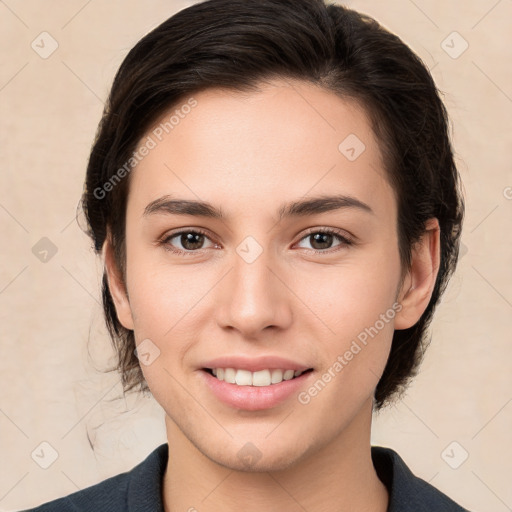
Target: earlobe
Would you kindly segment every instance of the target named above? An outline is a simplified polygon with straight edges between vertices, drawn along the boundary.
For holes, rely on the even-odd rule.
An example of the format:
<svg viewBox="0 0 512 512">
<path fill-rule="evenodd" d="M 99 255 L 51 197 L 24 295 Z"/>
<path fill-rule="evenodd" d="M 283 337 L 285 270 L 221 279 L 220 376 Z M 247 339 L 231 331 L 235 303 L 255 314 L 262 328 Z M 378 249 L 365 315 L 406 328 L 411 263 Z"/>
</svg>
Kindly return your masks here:
<svg viewBox="0 0 512 512">
<path fill-rule="evenodd" d="M 440 260 L 440 230 L 437 218 L 432 218 L 427 221 L 424 234 L 413 248 L 411 266 L 405 279 L 398 297 L 398 302 L 402 305 L 402 309 L 395 317 L 395 330 L 406 329 L 416 324 L 427 307 L 433 292 L 438 272 Z"/>
<path fill-rule="evenodd" d="M 105 272 L 107 277 L 110 293 L 113 299 L 119 321 L 126 329 L 133 330 L 134 328 L 131 310 L 125 284 L 122 277 L 115 260 L 113 248 L 110 240 L 110 236 L 107 236 L 103 248 Z"/>
</svg>

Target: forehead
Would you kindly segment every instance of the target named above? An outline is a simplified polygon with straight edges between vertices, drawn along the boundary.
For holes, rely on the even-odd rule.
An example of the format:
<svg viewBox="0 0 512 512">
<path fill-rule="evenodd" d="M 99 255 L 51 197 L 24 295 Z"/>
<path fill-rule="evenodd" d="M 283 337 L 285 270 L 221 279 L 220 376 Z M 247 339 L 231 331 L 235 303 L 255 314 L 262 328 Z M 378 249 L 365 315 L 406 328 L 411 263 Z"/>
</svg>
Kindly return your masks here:
<svg viewBox="0 0 512 512">
<path fill-rule="evenodd" d="M 279 203 L 307 195 L 315 195 L 335 192 L 354 196 L 367 203 L 376 203 L 376 210 L 395 207 L 390 202 L 392 194 L 383 166 L 381 152 L 365 110 L 353 101 L 343 99 L 317 86 L 302 82 L 283 80 L 264 84 L 255 92 L 241 92 L 223 89 L 208 89 L 184 98 L 161 116 L 140 141 L 138 151 L 145 145 L 151 148 L 132 170 L 129 201 L 139 209 L 164 194 L 195 199 L 203 199 L 223 205 L 223 210 L 229 213 L 230 208 L 243 205 L 261 211 L 274 208 L 277 198 Z"/>
</svg>

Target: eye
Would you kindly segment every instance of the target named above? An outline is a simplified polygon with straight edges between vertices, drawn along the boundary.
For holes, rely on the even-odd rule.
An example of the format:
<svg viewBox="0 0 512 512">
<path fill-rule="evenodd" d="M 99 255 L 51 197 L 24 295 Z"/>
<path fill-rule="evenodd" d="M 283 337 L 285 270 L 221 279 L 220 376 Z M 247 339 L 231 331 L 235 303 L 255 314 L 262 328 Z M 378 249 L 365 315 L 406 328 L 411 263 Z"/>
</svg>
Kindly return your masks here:
<svg viewBox="0 0 512 512">
<path fill-rule="evenodd" d="M 160 243 L 167 250 L 180 254 L 191 254 L 196 253 L 205 248 L 204 246 L 205 240 L 210 240 L 206 233 L 204 231 L 196 229 L 184 230 L 172 234 L 162 239 Z M 180 246 L 178 248 L 174 247 L 176 243 Z M 212 243 L 214 248 L 216 245 Z M 175 243 L 171 241 L 176 240 Z"/>
<path fill-rule="evenodd" d="M 309 231 L 307 235 L 301 239 L 301 242 L 309 239 L 312 246 L 312 250 L 319 253 L 322 252 L 335 252 L 327 250 L 333 248 L 332 244 L 336 239 L 340 242 L 333 247 L 338 247 L 338 250 L 344 247 L 352 245 L 353 243 L 350 239 L 335 230 L 329 229 L 320 229 L 316 228 Z"/>
<path fill-rule="evenodd" d="M 174 253 L 182 255 L 194 255 L 209 247 L 205 247 L 205 241 L 211 241 L 210 247 L 220 247 L 212 242 L 207 233 L 199 229 L 189 229 L 173 233 L 164 237 L 159 243 L 167 250 Z M 309 240 L 312 246 L 312 250 L 316 253 L 334 252 L 354 244 L 351 240 L 336 230 L 313 228 L 301 240 L 299 244 L 304 240 Z M 338 239 L 338 245 L 331 245 Z M 334 251 L 330 250 L 334 247 Z"/>
</svg>

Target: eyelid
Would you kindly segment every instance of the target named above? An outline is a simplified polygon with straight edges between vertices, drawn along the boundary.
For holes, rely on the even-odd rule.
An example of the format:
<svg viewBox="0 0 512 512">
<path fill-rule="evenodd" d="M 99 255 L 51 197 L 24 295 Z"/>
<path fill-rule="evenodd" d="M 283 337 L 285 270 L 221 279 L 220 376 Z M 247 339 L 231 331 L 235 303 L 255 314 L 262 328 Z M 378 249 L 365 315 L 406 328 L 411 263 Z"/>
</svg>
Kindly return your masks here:
<svg viewBox="0 0 512 512">
<path fill-rule="evenodd" d="M 306 230 L 294 245 L 300 242 L 312 234 L 321 233 L 331 234 L 337 237 L 340 241 L 340 245 L 325 250 L 305 249 L 318 254 L 331 254 L 341 248 L 356 244 L 355 243 L 354 237 L 345 231 L 338 228 L 324 227 L 313 227 Z M 176 254 L 193 255 L 201 254 L 208 248 L 203 248 L 195 250 L 184 250 L 173 248 L 168 244 L 168 240 L 182 234 L 191 232 L 203 235 L 211 241 L 215 246 L 220 245 L 214 241 L 208 231 L 202 228 L 190 227 L 186 228 L 179 228 L 175 231 L 167 232 L 157 241 L 157 244 L 163 245 L 166 250 Z"/>
<path fill-rule="evenodd" d="M 301 236 L 300 241 L 304 238 L 314 233 L 323 233 L 334 234 L 345 240 L 346 242 L 351 243 L 356 243 L 356 238 L 352 235 L 346 231 L 339 228 L 325 227 L 314 227 L 312 228 L 308 228 L 305 233 Z"/>
<path fill-rule="evenodd" d="M 338 228 L 324 227 L 314 227 L 312 228 L 308 228 L 295 245 L 301 242 L 312 234 L 321 233 L 331 234 L 338 239 L 340 243 L 333 247 L 323 250 L 306 248 L 305 250 L 316 255 L 317 254 L 328 256 L 336 253 L 341 250 L 345 249 L 356 244 L 354 237 L 345 231 Z"/>
<path fill-rule="evenodd" d="M 194 233 L 203 235 L 215 246 L 219 245 L 211 238 L 213 238 L 209 232 L 202 228 L 192 227 L 186 227 L 184 228 L 178 228 L 174 231 L 167 232 L 163 235 L 157 240 L 157 245 L 162 245 L 168 251 L 173 253 L 184 254 L 189 255 L 200 254 L 206 249 L 204 248 L 198 249 L 194 251 L 189 250 L 187 251 L 177 248 L 171 247 L 168 241 L 176 236 L 188 233 Z"/>
</svg>

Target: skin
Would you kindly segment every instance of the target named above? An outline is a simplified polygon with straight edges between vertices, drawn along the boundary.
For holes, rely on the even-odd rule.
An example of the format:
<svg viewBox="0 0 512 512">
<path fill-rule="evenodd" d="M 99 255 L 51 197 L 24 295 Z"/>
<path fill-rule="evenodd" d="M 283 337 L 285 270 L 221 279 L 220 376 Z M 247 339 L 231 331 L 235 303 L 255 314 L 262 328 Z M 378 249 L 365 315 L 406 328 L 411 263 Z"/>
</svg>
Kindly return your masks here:
<svg viewBox="0 0 512 512">
<path fill-rule="evenodd" d="M 319 87 L 306 83 L 277 80 L 262 84 L 259 92 L 243 93 L 211 88 L 194 95 L 198 105 L 132 170 L 126 222 L 126 282 L 121 278 L 108 240 L 104 248 L 106 270 L 119 319 L 126 328 L 134 330 L 137 345 L 148 337 L 160 350 L 160 355 L 142 370 L 152 392 L 165 411 L 170 455 L 163 483 L 163 500 L 166 511 L 349 511 L 386 511 L 388 503 L 388 491 L 378 478 L 371 461 L 370 440 L 373 395 L 389 354 L 394 329 L 405 329 L 415 324 L 430 301 L 439 263 L 439 230 L 436 218 L 427 223 L 424 236 L 414 248 L 412 264 L 399 288 L 401 272 L 396 226 L 397 210 L 394 192 L 386 179 L 380 149 L 363 108 Z M 315 369 L 308 379 L 307 389 L 348 350 L 353 340 L 397 302 L 402 308 L 308 404 L 300 404 L 295 395 L 276 407 L 259 411 L 241 411 L 219 401 L 200 378 L 201 362 L 222 355 L 276 355 L 293 359 Z M 353 196 L 371 207 L 373 214 L 357 208 L 344 208 L 302 217 L 277 218 L 282 203 L 335 193 Z M 143 214 L 147 204 L 167 194 L 176 198 L 209 201 L 226 215 L 222 220 L 187 215 Z M 158 243 L 181 229 L 203 228 L 209 235 L 191 250 L 179 235 L 166 241 L 168 245 L 194 254 L 176 255 Z M 320 247 L 307 231 L 310 227 L 337 229 L 355 242 L 345 247 L 336 236 Z M 367 147 L 355 161 L 349 161 L 337 148 L 349 134 L 355 134 Z M 255 239 L 263 251 L 250 265 L 235 250 L 248 235 Z M 250 441 L 261 454 L 248 468 L 237 454 Z"/>
</svg>

